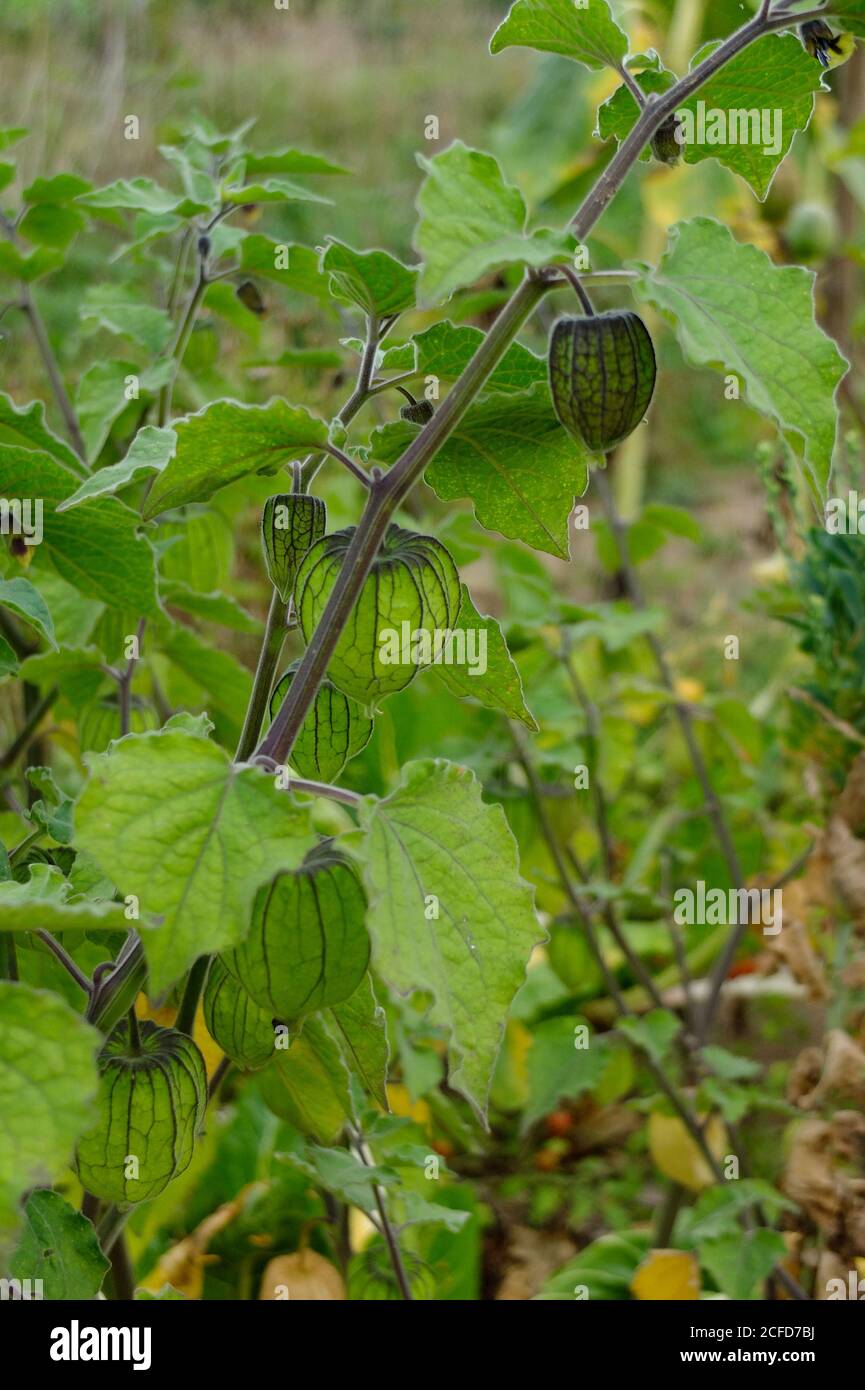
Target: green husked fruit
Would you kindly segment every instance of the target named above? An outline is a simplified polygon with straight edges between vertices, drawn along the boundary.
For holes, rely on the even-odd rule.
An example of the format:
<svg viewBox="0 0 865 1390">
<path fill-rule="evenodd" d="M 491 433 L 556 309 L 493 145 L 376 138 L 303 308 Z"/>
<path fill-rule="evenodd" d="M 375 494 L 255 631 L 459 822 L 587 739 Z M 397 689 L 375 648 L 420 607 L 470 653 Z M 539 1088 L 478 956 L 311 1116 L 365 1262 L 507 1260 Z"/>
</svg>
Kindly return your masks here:
<svg viewBox="0 0 865 1390">
<path fill-rule="evenodd" d="M 598 316 L 561 318 L 554 326 L 549 349 L 550 386 L 556 414 L 566 430 L 592 453 L 605 453 L 628 437 L 644 417 L 653 394 L 656 376 L 656 363 L 652 341 L 643 321 L 633 311 L 612 311 Z"/>
<path fill-rule="evenodd" d="M 272 1017 L 288 1022 L 346 1000 L 359 985 L 368 967 L 370 947 L 365 924 L 366 901 L 359 877 L 351 863 L 327 840 L 312 850 L 298 870 L 279 874 L 255 896 L 249 933 L 240 946 L 223 957 L 227 967 L 262 1009 L 269 1010 Z"/>
<path fill-rule="evenodd" d="M 140 1051 L 133 1055 L 127 1019 L 120 1022 L 102 1047 L 98 1062 L 101 1075 L 97 1097 L 98 1117 L 93 1127 L 79 1140 L 75 1164 L 83 1187 L 98 1198 L 124 1206 L 156 1197 L 191 1161 L 196 1136 L 203 1121 L 207 1099 L 207 1078 L 202 1056 L 192 1038 L 174 1029 L 164 1028 L 149 1020 L 140 1023 Z"/>
<path fill-rule="evenodd" d="M 374 724 L 362 707 L 325 679 L 319 687 L 312 705 L 305 718 L 290 754 L 290 761 L 300 777 L 331 782 L 337 777 L 348 761 L 362 751 L 372 735 Z M 274 718 L 285 698 L 300 663 L 299 659 L 291 665 L 276 685 L 270 698 L 270 717 Z"/>
<path fill-rule="evenodd" d="M 293 594 L 298 568 L 303 558 L 314 543 L 324 536 L 326 529 L 326 505 L 321 499 L 307 494 L 293 493 L 272 496 L 266 501 L 262 516 L 262 541 L 268 577 L 286 604 Z"/>
<path fill-rule="evenodd" d="M 258 1006 L 230 972 L 219 957 L 215 957 L 210 965 L 203 1001 L 205 1023 L 212 1038 L 231 1060 L 243 1070 L 257 1070 L 272 1058 L 274 1049 L 274 1026 L 271 1014 Z"/>
<path fill-rule="evenodd" d="M 85 707 L 79 718 L 79 742 L 81 751 L 103 752 L 110 742 L 121 737 L 120 710 L 117 694 L 96 700 Z M 141 733 L 159 728 L 158 713 L 148 702 L 137 696 L 132 696 L 130 704 L 130 733 Z"/>
<path fill-rule="evenodd" d="M 458 619 L 461 596 L 459 576 L 448 550 L 432 537 L 414 534 L 391 523 L 350 618 L 339 639 L 328 668 L 328 676 L 337 688 L 366 706 L 405 688 L 432 658 L 435 634 L 451 630 Z M 304 638 L 308 642 L 321 618 L 355 532 L 353 526 L 324 537 L 309 551 L 301 565 L 296 581 L 295 600 Z"/>
</svg>

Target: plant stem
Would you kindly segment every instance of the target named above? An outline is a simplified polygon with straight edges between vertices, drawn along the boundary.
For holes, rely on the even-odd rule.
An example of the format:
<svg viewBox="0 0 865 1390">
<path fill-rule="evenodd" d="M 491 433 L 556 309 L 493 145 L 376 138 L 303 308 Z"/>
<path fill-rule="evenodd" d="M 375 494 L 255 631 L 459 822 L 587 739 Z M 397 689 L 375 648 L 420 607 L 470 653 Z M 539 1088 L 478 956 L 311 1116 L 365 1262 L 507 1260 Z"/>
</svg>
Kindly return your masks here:
<svg viewBox="0 0 865 1390">
<path fill-rule="evenodd" d="M 246 762 L 255 749 L 268 703 L 286 632 L 286 604 L 274 587 L 272 594 L 251 695 L 235 757 L 235 762 Z"/>
<path fill-rule="evenodd" d="M 35 730 L 46 713 L 52 706 L 59 692 L 56 686 L 51 688 L 39 702 L 34 705 L 27 715 L 24 725 L 6 751 L 0 758 L 0 771 L 4 771 L 14 765 L 20 755 L 25 751 L 33 736 Z"/>
<path fill-rule="evenodd" d="M 85 475 L 89 471 L 86 461 L 86 451 L 76 412 L 65 388 L 60 370 L 42 318 L 35 301 L 31 285 L 22 281 L 20 306 L 27 316 L 36 345 L 46 371 L 56 403 L 61 413 L 73 447 L 83 466 L 82 471 Z M 6 215 L 0 212 L 0 226 L 10 242 L 17 246 L 19 241 L 14 225 Z"/>
<path fill-rule="evenodd" d="M 378 1184 L 373 1184 L 373 1192 L 383 1235 L 387 1245 L 392 1266 L 402 1297 L 406 1301 L 413 1301 L 410 1284 L 406 1273 L 398 1241 L 387 1211 L 385 1193 Z M 352 1145 L 358 1157 L 365 1166 L 374 1167 L 374 1160 L 359 1130 L 349 1126 L 348 1131 Z"/>
<path fill-rule="evenodd" d="M 617 64 L 615 69 L 621 77 L 634 99 L 639 109 L 642 109 L 646 103 L 646 97 L 638 82 L 628 68 L 624 60 L 621 64 Z"/>
<path fill-rule="evenodd" d="M 549 287 L 541 277 L 527 277 L 495 323 L 444 402 L 385 477 L 373 470 L 367 502 L 327 604 L 286 697 L 257 753 L 284 764 L 327 668 L 331 656 L 371 568 L 393 512 L 421 475 L 430 460 L 453 430 L 522 325 Z"/>
<path fill-rule="evenodd" d="M 232 1063 L 230 1058 L 224 1056 L 218 1064 L 210 1080 L 208 1087 L 208 1103 L 214 1100 L 220 1089 L 228 1073 L 231 1069 Z"/>
<path fill-rule="evenodd" d="M 326 452 L 339 461 L 366 488 L 370 488 L 370 479 L 369 474 L 356 464 L 352 458 L 337 447 L 329 444 L 326 448 Z"/>
<path fill-rule="evenodd" d="M 113 1282 L 113 1289 L 114 1299 L 118 1301 L 132 1301 L 134 1297 L 135 1286 L 134 1273 L 125 1236 L 121 1230 L 113 1242 L 109 1253 Z"/>
<path fill-rule="evenodd" d="M 51 933 L 44 929 L 37 929 L 34 934 L 45 944 L 89 998 L 91 993 L 92 987 L 90 979 L 86 976 Z"/>
<path fill-rule="evenodd" d="M 9 853 L 9 861 L 10 867 L 14 868 L 22 861 L 30 847 L 38 841 L 43 836 L 44 832 L 39 826 L 27 834 Z"/>
<path fill-rule="evenodd" d="M 15 982 L 19 979 L 16 948 L 13 933 L 5 931 L 0 931 L 0 978 Z"/>
<path fill-rule="evenodd" d="M 288 789 L 326 798 L 350 806 L 356 806 L 363 800 L 362 796 L 346 788 L 342 788 L 312 780 L 291 777 Z"/>
<path fill-rule="evenodd" d="M 211 958 L 208 954 L 195 961 L 189 972 L 180 1006 L 174 1026 L 179 1031 L 192 1037 L 198 1005 L 205 982 Z"/>
<path fill-rule="evenodd" d="M 131 1209 L 121 1211 L 114 1205 L 109 1205 L 104 1212 L 99 1222 L 97 1234 L 103 1253 L 108 1257 L 126 1222 L 131 1214 Z"/>
<path fill-rule="evenodd" d="M 118 680 L 118 693 L 120 724 L 121 738 L 130 732 L 131 706 L 131 686 L 137 657 L 132 656 L 128 659 L 126 667 Z M 139 651 L 147 619 L 141 618 L 137 626 L 136 637 Z"/>
<path fill-rule="evenodd" d="M 134 1005 L 129 1010 L 127 1016 L 129 1032 L 129 1044 L 132 1055 L 137 1056 L 141 1054 L 141 1042 L 139 1025 L 137 1016 Z"/>
<path fill-rule="evenodd" d="M 177 377 L 188 342 L 194 328 L 197 313 L 209 283 L 203 258 L 200 257 L 197 278 L 175 338 L 170 354 L 172 361 L 171 376 L 160 392 L 158 423 L 164 428 L 170 421 L 173 392 Z"/>
<path fill-rule="evenodd" d="M 85 466 L 85 472 L 89 472 L 86 463 L 86 449 L 75 409 L 66 391 L 55 355 L 51 346 L 43 320 L 35 302 L 31 288 L 27 286 L 24 292 L 23 303 L 39 353 L 49 379 L 52 391 L 63 418 L 71 442 L 75 451 Z"/>
</svg>

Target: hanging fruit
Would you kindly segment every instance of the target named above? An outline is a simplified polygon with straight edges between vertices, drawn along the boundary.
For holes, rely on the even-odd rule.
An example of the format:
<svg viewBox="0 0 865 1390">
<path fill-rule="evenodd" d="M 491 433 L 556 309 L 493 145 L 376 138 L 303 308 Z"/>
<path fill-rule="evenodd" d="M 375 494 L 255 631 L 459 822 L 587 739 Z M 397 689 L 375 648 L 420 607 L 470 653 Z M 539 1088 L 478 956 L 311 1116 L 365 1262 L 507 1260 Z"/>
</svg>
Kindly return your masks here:
<svg viewBox="0 0 865 1390">
<path fill-rule="evenodd" d="M 566 430 L 592 453 L 606 453 L 627 438 L 642 421 L 653 394 L 656 377 L 656 363 L 652 341 L 643 321 L 633 311 L 612 311 L 604 314 L 560 319 L 553 328 L 549 350 L 550 385 L 556 414 Z"/>
<path fill-rule="evenodd" d="M 340 636 L 328 668 L 328 677 L 339 690 L 366 706 L 407 686 L 423 666 L 433 661 L 436 635 L 450 631 L 457 621 L 461 599 L 459 575 L 447 549 L 432 537 L 416 534 L 391 524 L 366 580 L 350 620 Z M 304 637 L 308 642 L 322 616 L 356 530 L 352 526 L 324 537 L 305 555 L 296 578 L 295 601 Z"/>
<path fill-rule="evenodd" d="M 260 1008 L 229 971 L 220 957 L 215 957 L 210 966 L 203 998 L 203 1007 L 205 1022 L 210 1035 L 230 1060 L 243 1070 L 256 1070 L 272 1058 L 274 1047 L 274 1030 L 273 1019 L 268 1011 Z"/>
<path fill-rule="evenodd" d="M 326 528 L 326 506 L 322 500 L 309 494 L 292 493 L 272 496 L 266 501 L 262 516 L 262 541 L 268 577 L 286 604 L 292 595 L 298 567 L 311 546 L 324 535 Z"/>
<path fill-rule="evenodd" d="M 254 901 L 249 933 L 239 947 L 222 957 L 227 967 L 262 1010 L 269 1011 L 271 1017 L 288 1022 L 346 1000 L 360 984 L 368 967 L 370 947 L 365 924 L 366 900 L 359 876 L 350 861 L 327 840 L 311 851 L 298 870 L 280 874 L 259 891 Z"/>
<path fill-rule="evenodd" d="M 189 1166 L 207 1102 L 207 1078 L 202 1056 L 193 1040 L 183 1033 L 146 1020 L 138 1024 L 138 1041 L 130 1036 L 129 1019 L 124 1019 L 111 1033 L 98 1058 L 100 1078 L 97 1100 L 98 1117 L 93 1127 L 79 1140 L 75 1166 L 84 1189 L 100 1199 L 124 1206 L 153 1198 Z"/>
<path fill-rule="evenodd" d="M 362 706 L 339 690 L 326 678 L 318 688 L 314 701 L 305 718 L 291 752 L 290 761 L 299 776 L 332 783 L 348 761 L 362 751 L 371 737 L 374 725 Z M 270 717 L 274 718 L 285 698 L 300 664 L 299 659 L 291 665 L 275 686 L 270 699 Z"/>
</svg>

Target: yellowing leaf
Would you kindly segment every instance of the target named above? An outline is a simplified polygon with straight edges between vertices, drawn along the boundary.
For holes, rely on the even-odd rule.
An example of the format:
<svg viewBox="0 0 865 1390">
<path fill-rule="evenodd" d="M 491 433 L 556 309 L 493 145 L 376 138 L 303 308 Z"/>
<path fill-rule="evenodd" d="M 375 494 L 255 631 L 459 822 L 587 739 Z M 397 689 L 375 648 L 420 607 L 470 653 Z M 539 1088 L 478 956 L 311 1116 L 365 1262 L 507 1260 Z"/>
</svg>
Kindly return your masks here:
<svg viewBox="0 0 865 1390">
<path fill-rule="evenodd" d="M 649 1150 L 655 1164 L 663 1175 L 692 1191 L 698 1192 L 714 1184 L 715 1178 L 705 1158 L 679 1118 L 656 1111 L 649 1116 L 648 1129 Z M 717 1116 L 713 1116 L 706 1127 L 705 1136 L 710 1150 L 718 1160 L 727 1151 L 728 1137 L 722 1120 Z"/>
<path fill-rule="evenodd" d="M 648 1257 L 636 1270 L 630 1286 L 632 1292 L 637 1299 L 643 1301 L 685 1301 L 698 1299 L 700 1290 L 699 1268 L 695 1257 L 687 1252 L 669 1249 L 652 1250 Z"/>
</svg>

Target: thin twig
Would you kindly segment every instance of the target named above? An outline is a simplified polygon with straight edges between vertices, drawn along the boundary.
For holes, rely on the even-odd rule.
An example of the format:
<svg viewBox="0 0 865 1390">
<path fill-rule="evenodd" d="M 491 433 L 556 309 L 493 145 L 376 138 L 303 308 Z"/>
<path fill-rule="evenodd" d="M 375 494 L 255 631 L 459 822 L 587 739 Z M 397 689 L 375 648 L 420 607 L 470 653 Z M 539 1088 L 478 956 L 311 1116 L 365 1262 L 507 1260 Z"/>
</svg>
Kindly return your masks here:
<svg viewBox="0 0 865 1390">
<path fill-rule="evenodd" d="M 413 1301 L 410 1284 L 406 1273 L 398 1241 L 387 1211 L 385 1194 L 380 1185 L 373 1183 L 373 1192 L 383 1235 L 387 1245 L 392 1266 L 402 1297 L 406 1301 Z M 347 1129 L 351 1144 L 357 1156 L 366 1167 L 375 1167 L 374 1159 L 359 1129 L 349 1125 Z"/>
<path fill-rule="evenodd" d="M 4 771 L 13 766 L 21 754 L 25 752 L 39 724 L 56 699 L 59 692 L 57 687 L 52 687 L 29 712 L 24 724 L 19 732 L 0 759 L 0 770 Z"/>
<path fill-rule="evenodd" d="M 48 947 L 70 975 L 89 998 L 92 991 L 92 981 L 84 974 L 58 941 L 46 929 L 37 929 L 34 934 Z"/>
<path fill-rule="evenodd" d="M 640 110 L 644 108 L 646 104 L 646 97 L 635 77 L 628 68 L 625 61 L 616 65 L 615 69 L 621 77 L 631 93 Z"/>
<path fill-rule="evenodd" d="M 371 484 L 370 475 L 357 465 L 351 457 L 332 444 L 324 446 L 326 452 L 343 464 L 364 487 L 369 488 Z"/>
<path fill-rule="evenodd" d="M 83 466 L 84 472 L 89 472 L 86 461 L 86 450 L 76 412 L 63 382 L 62 375 L 43 320 L 36 304 L 31 286 L 27 283 L 21 283 L 21 307 L 27 316 L 35 342 L 47 374 L 58 407 L 62 415 L 71 443 Z M 18 237 L 14 225 L 6 215 L 0 212 L 0 224 L 9 241 L 18 246 Z"/>
</svg>

